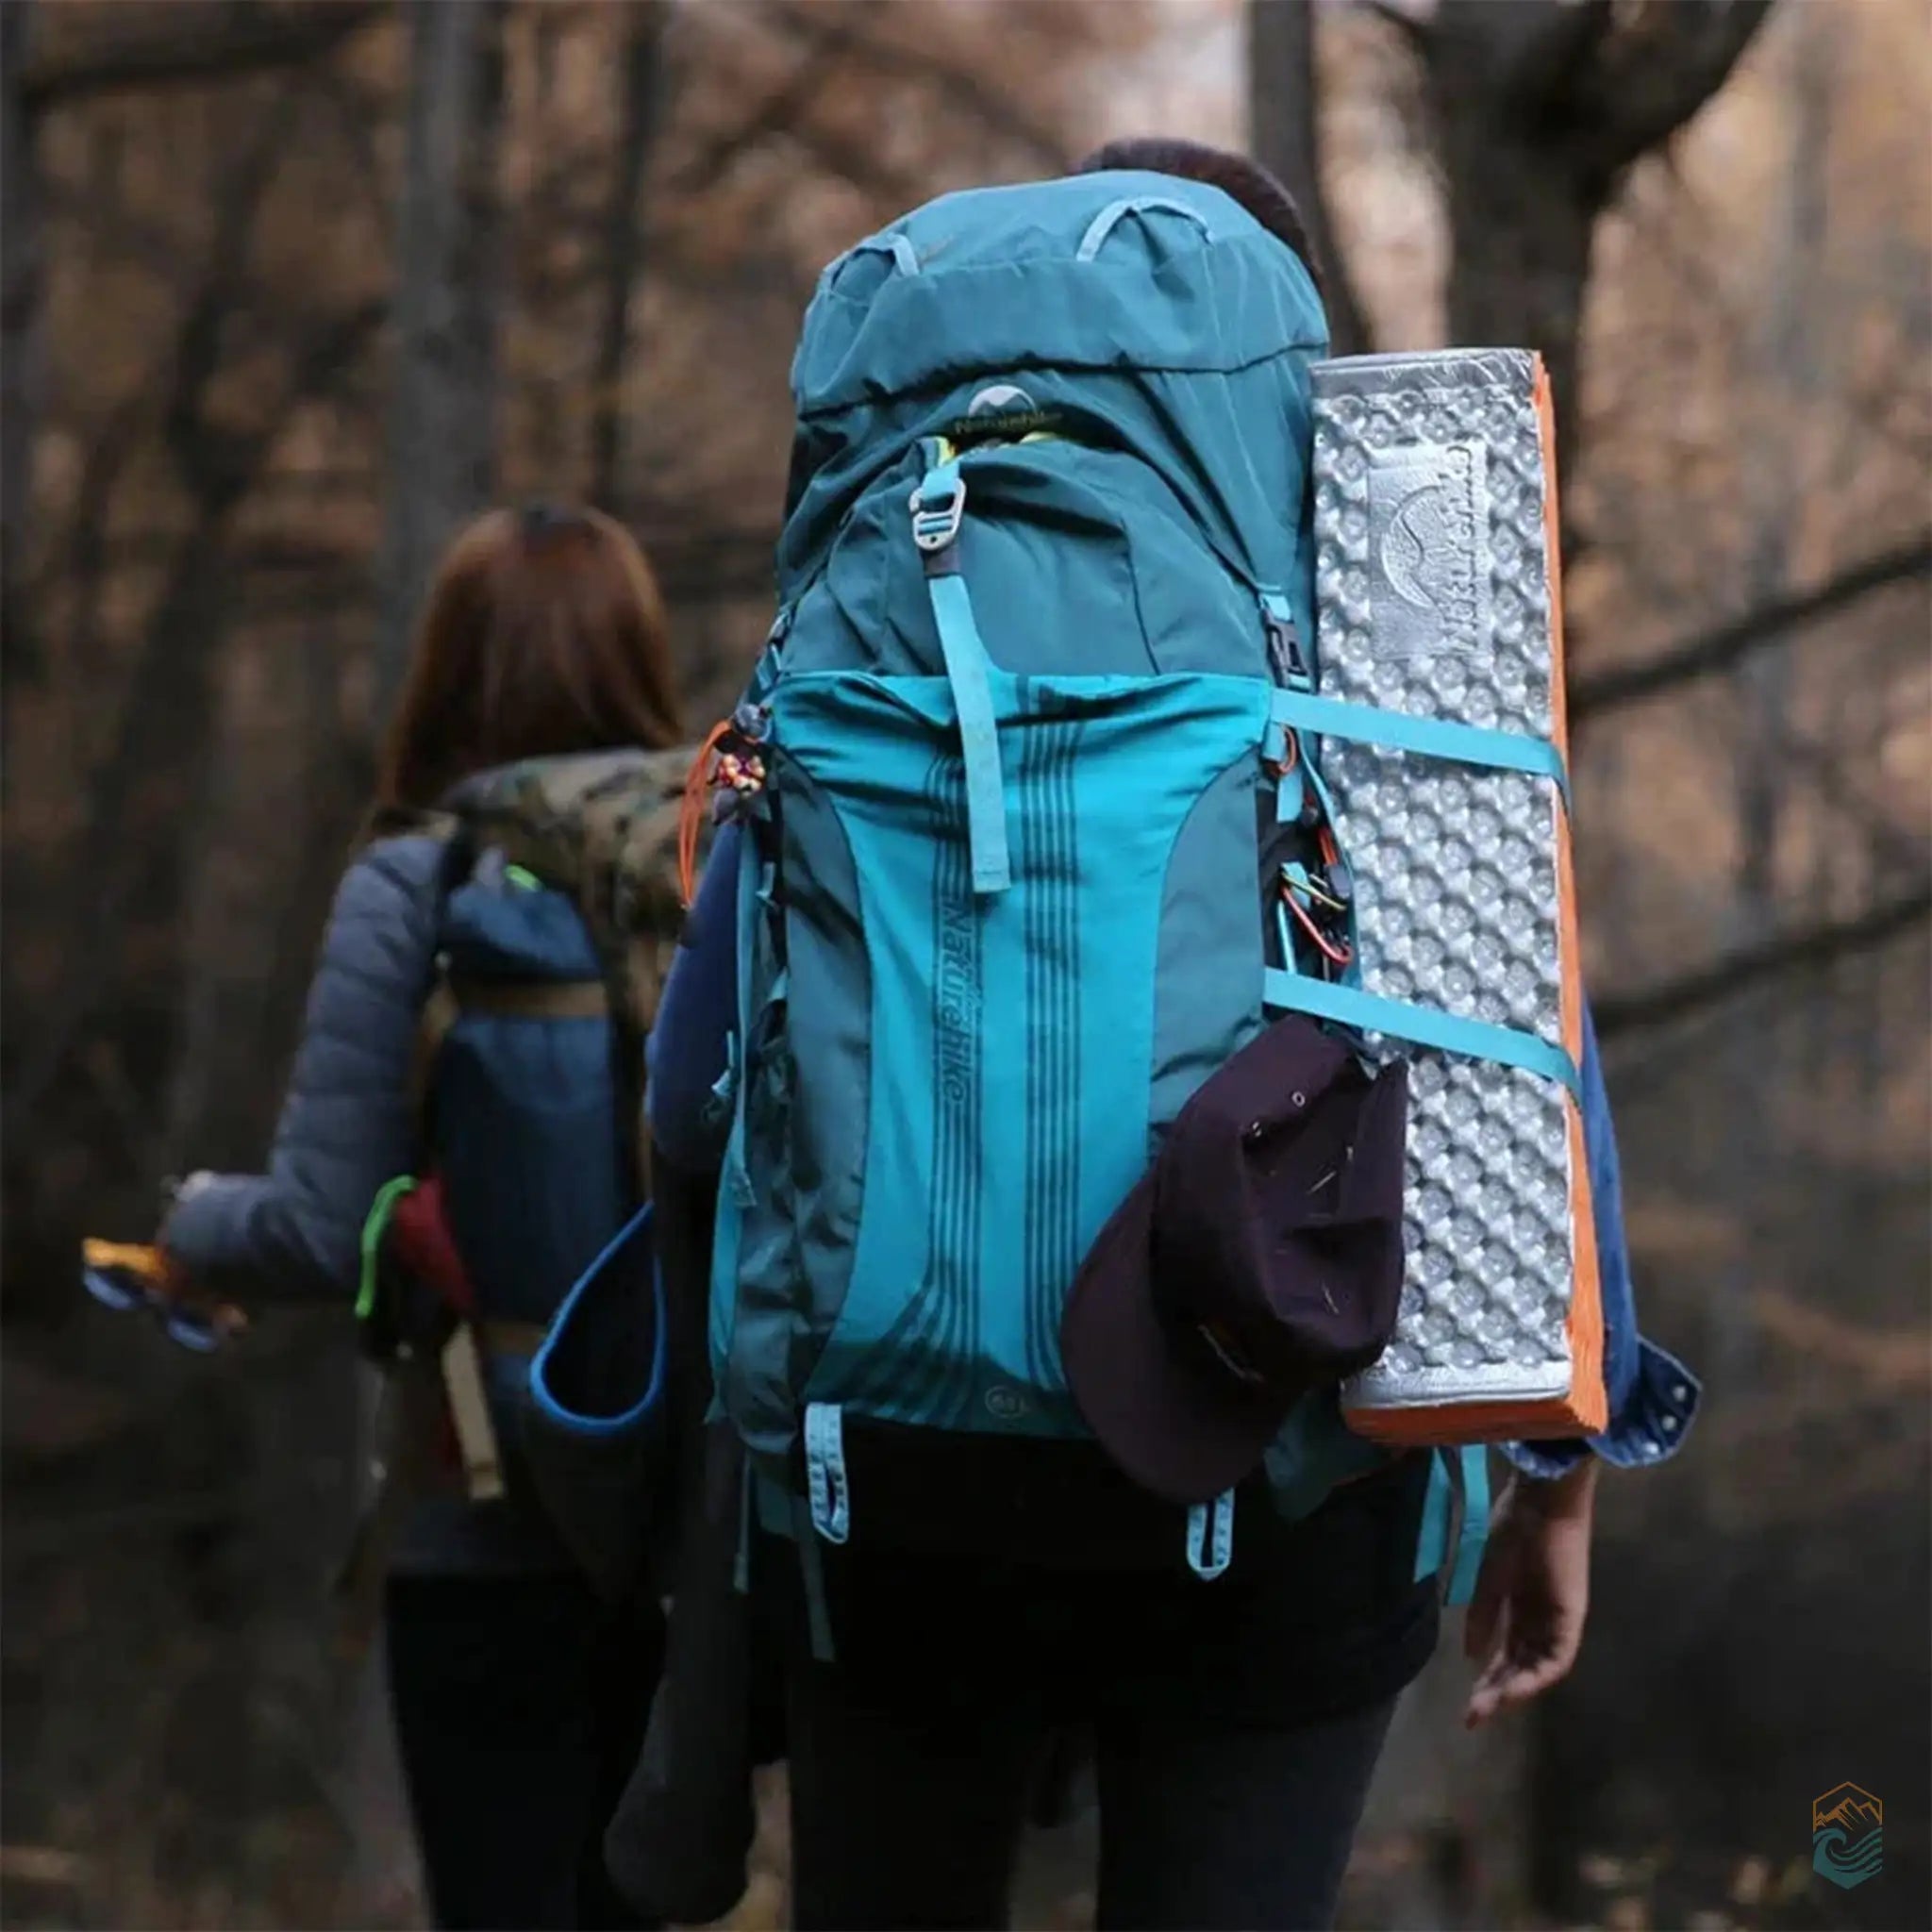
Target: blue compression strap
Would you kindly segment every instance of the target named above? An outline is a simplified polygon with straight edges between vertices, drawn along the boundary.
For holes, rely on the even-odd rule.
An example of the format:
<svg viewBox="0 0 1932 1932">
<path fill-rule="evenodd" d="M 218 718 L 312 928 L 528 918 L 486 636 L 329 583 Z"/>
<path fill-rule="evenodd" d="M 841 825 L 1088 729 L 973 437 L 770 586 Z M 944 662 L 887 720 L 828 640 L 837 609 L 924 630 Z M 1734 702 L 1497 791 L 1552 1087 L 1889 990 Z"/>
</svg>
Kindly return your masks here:
<svg viewBox="0 0 1932 1932">
<path fill-rule="evenodd" d="M 970 851 L 974 892 L 992 893 L 1008 891 L 1011 883 L 1001 763 L 985 650 L 966 586 L 958 565 L 957 532 L 966 489 L 956 459 L 933 465 L 914 496 L 913 526 L 926 562 L 928 593 L 958 718 L 965 770 Z"/>
<path fill-rule="evenodd" d="M 1418 1536 L 1413 1578 L 1418 1582 L 1440 1573 L 1447 1556 L 1450 1510 L 1453 1488 L 1443 1451 L 1429 1454 L 1429 1471 L 1422 1518 Z"/>
<path fill-rule="evenodd" d="M 1298 1011 L 1363 1032 L 1372 1032 L 1467 1058 L 1502 1062 L 1561 1084 L 1581 1102 L 1581 1080 L 1576 1065 L 1568 1053 L 1532 1034 L 1453 1015 L 1427 1007 L 1387 999 L 1353 988 L 1277 969 L 1264 970 L 1263 1003 L 1279 1010 Z"/>
<path fill-rule="evenodd" d="M 735 1070 L 732 1126 L 726 1143 L 722 1178 L 725 1200 L 741 1210 L 753 1205 L 755 1197 L 744 1156 L 744 1091 L 748 1083 L 748 1042 L 753 1021 L 752 988 L 756 941 L 760 920 L 759 865 L 756 849 L 747 836 L 740 844 L 736 904 L 737 1029 L 735 1049 L 727 1045 L 727 1072 Z"/>
<path fill-rule="evenodd" d="M 1010 886 L 1002 772 L 985 656 L 963 577 L 956 572 L 930 576 L 928 586 L 958 719 L 966 778 L 968 822 L 974 889 L 980 893 L 1001 892 Z"/>
<path fill-rule="evenodd" d="M 1321 736 L 1393 748 L 1467 765 L 1511 770 L 1552 779 L 1568 798 L 1568 779 L 1560 755 L 1551 741 L 1521 733 L 1480 728 L 1277 689 L 1271 693 L 1271 715 L 1277 724 Z"/>
<path fill-rule="evenodd" d="M 1224 1574 L 1231 1560 L 1235 1495 L 1232 1490 L 1222 1492 L 1211 1504 L 1195 1504 L 1190 1509 L 1187 1529 L 1187 1560 L 1197 1577 L 1210 1581 Z"/>
<path fill-rule="evenodd" d="M 1462 1510 L 1447 1598 L 1450 1607 L 1466 1605 L 1473 1597 L 1488 1537 L 1490 1511 L 1490 1492 L 1487 1449 L 1475 1443 L 1459 1449 L 1462 1474 Z"/>
<path fill-rule="evenodd" d="M 850 1501 L 842 1441 L 841 1411 L 836 1404 L 814 1403 L 807 1406 L 804 1424 L 804 1438 L 811 1523 L 815 1530 L 832 1543 L 845 1543 L 850 1534 Z"/>
</svg>

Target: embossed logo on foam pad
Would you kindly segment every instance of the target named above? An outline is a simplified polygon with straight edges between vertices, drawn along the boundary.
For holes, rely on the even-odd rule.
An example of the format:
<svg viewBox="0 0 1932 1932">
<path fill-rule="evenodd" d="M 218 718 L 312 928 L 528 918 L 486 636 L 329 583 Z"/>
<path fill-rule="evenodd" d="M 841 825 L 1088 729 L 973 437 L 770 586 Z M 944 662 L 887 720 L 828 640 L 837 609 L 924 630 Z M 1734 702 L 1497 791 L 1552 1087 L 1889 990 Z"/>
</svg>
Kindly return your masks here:
<svg viewBox="0 0 1932 1932">
<path fill-rule="evenodd" d="M 1475 651 L 1488 626 L 1487 566 L 1484 555 L 1484 451 L 1478 444 L 1412 446 L 1375 452 L 1370 460 L 1368 504 L 1374 577 L 1372 651 L 1378 658 L 1405 658 Z"/>
</svg>

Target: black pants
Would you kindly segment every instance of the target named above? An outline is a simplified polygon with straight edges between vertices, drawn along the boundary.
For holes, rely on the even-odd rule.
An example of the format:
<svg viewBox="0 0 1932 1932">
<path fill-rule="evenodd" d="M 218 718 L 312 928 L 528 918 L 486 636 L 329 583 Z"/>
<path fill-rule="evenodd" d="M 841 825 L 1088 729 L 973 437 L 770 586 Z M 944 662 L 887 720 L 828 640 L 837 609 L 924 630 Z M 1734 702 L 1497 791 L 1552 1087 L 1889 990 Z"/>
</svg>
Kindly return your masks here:
<svg viewBox="0 0 1932 1932">
<path fill-rule="evenodd" d="M 1311 1928 L 1329 1924 L 1359 1816 L 1401 1686 L 1419 1670 L 1434 1639 L 1433 1598 L 1370 1586 L 1372 1537 L 1361 1538 L 1346 1615 L 1317 1590 L 1300 1556 L 1351 1554 L 1341 1518 L 1210 1585 L 1187 1574 L 1079 1574 L 877 1549 L 823 1550 L 821 1578 L 835 1661 L 813 1661 L 797 1552 L 768 1540 L 760 1545 L 754 1582 L 786 1661 L 794 1918 L 799 1929 L 1004 1927 L 1017 1841 L 1050 1740 L 1068 1724 L 1095 1740 L 1101 1819 L 1098 1919 L 1101 1928 Z"/>
<path fill-rule="evenodd" d="M 535 1576 L 396 1576 L 389 1584 L 386 1611 L 390 1686 L 402 1763 L 436 1924 L 449 1932 L 494 1932 L 494 1928 L 627 1928 L 652 1925 L 623 1902 L 603 1870 L 602 1833 L 638 1753 L 661 1659 L 663 1624 L 654 1606 L 624 1616 L 610 1613 L 575 1574 Z"/>
<path fill-rule="evenodd" d="M 1393 1709 L 1392 1699 L 1353 1715 L 1295 1728 L 1253 1730 L 1174 1720 L 1101 1725 L 1097 1735 L 1101 1830 L 1098 1924 L 1103 1928 L 1311 1928 L 1330 1925 L 1349 1849 Z M 991 1708 L 968 1730 L 952 1714 L 877 1710 L 841 1697 L 837 1674 L 803 1665 L 792 1673 L 790 1705 L 794 1918 L 801 1932 L 894 1927 L 1004 1927 L 1019 1828 L 1045 1737 L 1019 1709 Z"/>
</svg>

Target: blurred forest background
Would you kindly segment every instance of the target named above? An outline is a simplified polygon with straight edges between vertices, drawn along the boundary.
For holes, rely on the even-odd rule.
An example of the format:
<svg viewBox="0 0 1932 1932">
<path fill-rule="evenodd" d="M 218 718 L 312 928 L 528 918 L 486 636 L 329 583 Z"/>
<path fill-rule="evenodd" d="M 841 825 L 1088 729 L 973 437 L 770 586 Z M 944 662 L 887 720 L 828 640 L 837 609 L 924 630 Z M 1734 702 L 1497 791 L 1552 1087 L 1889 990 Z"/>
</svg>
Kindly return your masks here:
<svg viewBox="0 0 1932 1932">
<path fill-rule="evenodd" d="M 324 1593 L 349 1521 L 359 1398 L 346 1320 L 276 1313 L 225 1360 L 193 1360 L 75 1292 L 79 1234 L 145 1235 L 166 1174 L 260 1161 L 321 920 L 354 829 L 425 567 L 455 521 L 493 497 L 588 495 L 639 529 L 668 587 L 693 720 L 726 703 L 762 632 L 786 456 L 789 347 L 819 265 L 871 227 L 941 189 L 1058 171 L 1103 135 L 1155 130 L 1254 143 L 1302 194 L 1330 259 L 1338 348 L 1491 341 L 1540 346 L 1558 382 L 1582 896 L 1647 1325 L 1707 1374 L 1709 1399 L 1690 1449 L 1664 1473 L 1607 1483 L 1593 1626 L 1577 1678 L 1527 1723 L 1473 1741 L 1453 1722 L 1462 1668 L 1449 1648 L 1406 1711 L 1358 1851 L 1346 1924 L 1915 1925 L 1926 1917 L 1932 1544 L 1928 1215 L 1932 496 L 1932 16 L 1922 0 L 0 0 L 4 44 L 4 1764 L 0 1919 L 42 1926 L 414 1925 L 421 1913 L 375 1701 L 329 1652 Z M 1849 1777 L 1885 1801 L 1887 1872 L 1855 1894 L 1809 1879 L 1809 1798 Z M 1035 1850 L 1024 1923 L 1086 1924 L 1079 1831 Z M 767 1868 L 740 1918 L 775 1924 L 779 1879 Z"/>
</svg>

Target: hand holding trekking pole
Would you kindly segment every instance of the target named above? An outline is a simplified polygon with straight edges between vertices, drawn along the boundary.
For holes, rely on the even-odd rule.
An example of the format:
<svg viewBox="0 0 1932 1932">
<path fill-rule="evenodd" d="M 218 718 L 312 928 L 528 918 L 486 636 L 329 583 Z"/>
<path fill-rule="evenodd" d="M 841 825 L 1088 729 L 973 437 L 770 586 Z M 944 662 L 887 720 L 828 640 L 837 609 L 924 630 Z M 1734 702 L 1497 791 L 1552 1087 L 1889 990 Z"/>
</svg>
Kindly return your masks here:
<svg viewBox="0 0 1932 1932">
<path fill-rule="evenodd" d="M 1500 1711 L 1525 1704 L 1567 1676 L 1577 1656 L 1587 1617 L 1590 1549 L 1598 1463 L 1588 1456 L 1578 1466 L 1555 1481 L 1514 1479 L 1499 1503 L 1465 1628 L 1465 1653 L 1482 1667 L 1466 1707 L 1465 1724 L 1475 1729 Z"/>
</svg>

